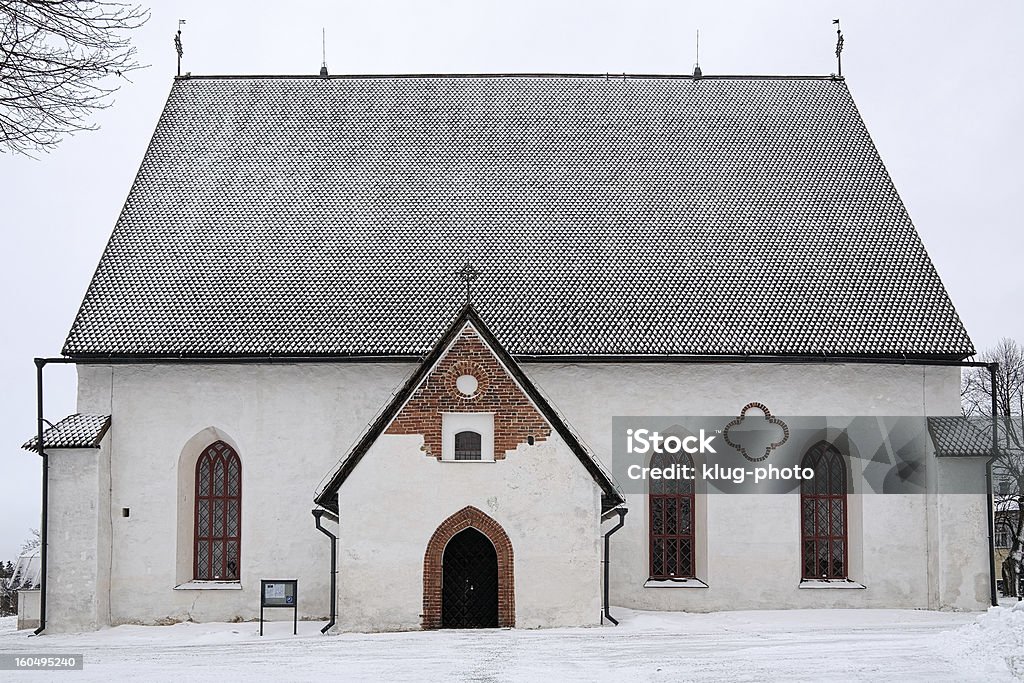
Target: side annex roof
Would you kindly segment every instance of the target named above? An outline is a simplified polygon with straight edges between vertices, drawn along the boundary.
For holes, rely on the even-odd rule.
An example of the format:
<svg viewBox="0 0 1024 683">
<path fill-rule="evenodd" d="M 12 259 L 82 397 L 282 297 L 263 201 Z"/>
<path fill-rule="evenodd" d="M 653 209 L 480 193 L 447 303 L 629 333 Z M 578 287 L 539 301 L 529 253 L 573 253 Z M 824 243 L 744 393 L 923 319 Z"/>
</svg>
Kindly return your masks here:
<svg viewBox="0 0 1024 683">
<path fill-rule="evenodd" d="M 337 493 L 343 483 L 362 458 L 395 418 L 409 399 L 426 379 L 436 364 L 441 359 L 468 322 L 531 401 L 578 458 L 602 490 L 602 514 L 625 503 L 624 496 L 600 462 L 579 439 L 531 381 L 508 352 L 497 340 L 471 304 L 467 304 L 421 362 L 417 369 L 396 393 L 352 449 L 341 461 L 337 469 L 314 499 L 315 504 L 336 513 L 338 512 Z"/>
<path fill-rule="evenodd" d="M 112 416 L 108 415 L 74 413 L 62 419 L 45 430 L 43 434 L 44 449 L 76 449 L 99 448 L 100 443 L 110 426 Z M 23 449 L 39 453 L 38 436 L 34 436 L 22 445 Z"/>
<path fill-rule="evenodd" d="M 927 418 L 927 426 L 938 457 L 989 457 L 993 456 L 991 437 L 985 433 L 984 425 L 979 421 L 973 421 L 962 416 L 931 416 Z"/>
</svg>

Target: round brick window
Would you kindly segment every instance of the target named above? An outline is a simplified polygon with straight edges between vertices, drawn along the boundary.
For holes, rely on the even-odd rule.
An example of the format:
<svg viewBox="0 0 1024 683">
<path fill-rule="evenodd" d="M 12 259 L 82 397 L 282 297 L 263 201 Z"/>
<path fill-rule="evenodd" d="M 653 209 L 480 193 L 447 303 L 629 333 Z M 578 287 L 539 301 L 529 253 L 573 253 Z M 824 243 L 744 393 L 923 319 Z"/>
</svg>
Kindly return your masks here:
<svg viewBox="0 0 1024 683">
<path fill-rule="evenodd" d="M 456 388 L 464 396 L 469 397 L 476 394 L 479 386 L 479 383 L 475 376 L 471 374 L 462 374 L 456 380 Z"/>
<path fill-rule="evenodd" d="M 472 361 L 459 361 L 448 370 L 448 383 L 451 393 L 458 398 L 464 400 L 471 400 L 475 399 L 485 392 L 489 383 L 487 375 L 481 367 Z"/>
</svg>

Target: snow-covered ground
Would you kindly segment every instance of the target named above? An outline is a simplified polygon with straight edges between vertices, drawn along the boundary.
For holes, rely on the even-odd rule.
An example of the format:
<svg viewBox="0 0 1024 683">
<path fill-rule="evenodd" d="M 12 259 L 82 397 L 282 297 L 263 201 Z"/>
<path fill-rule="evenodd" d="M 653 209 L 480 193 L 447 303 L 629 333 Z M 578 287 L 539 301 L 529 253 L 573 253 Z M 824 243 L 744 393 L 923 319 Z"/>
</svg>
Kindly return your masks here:
<svg viewBox="0 0 1024 683">
<path fill-rule="evenodd" d="M 30 638 L 15 629 L 13 618 L 0 619 L 0 653 L 84 654 L 84 671 L 23 673 L 17 677 L 81 681 L 158 681 L 309 680 L 319 679 L 385 681 L 556 681 L 832 680 L 997 681 L 1024 677 L 1024 602 L 1015 608 L 999 607 L 981 615 L 898 610 L 800 610 L 696 614 L 614 611 L 623 621 L 619 627 L 537 630 L 446 631 L 321 636 L 318 623 L 299 622 L 299 636 L 291 636 L 291 623 L 271 622 L 260 639 L 257 624 L 181 624 L 170 626 L 122 626 L 93 633 Z"/>
</svg>

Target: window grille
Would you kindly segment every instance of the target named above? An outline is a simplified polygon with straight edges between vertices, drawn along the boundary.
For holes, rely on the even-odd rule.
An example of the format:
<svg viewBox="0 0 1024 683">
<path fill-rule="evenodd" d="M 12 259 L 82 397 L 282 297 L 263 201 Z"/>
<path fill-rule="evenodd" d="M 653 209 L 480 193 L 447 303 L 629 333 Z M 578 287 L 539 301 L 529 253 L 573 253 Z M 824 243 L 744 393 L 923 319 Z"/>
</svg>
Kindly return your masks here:
<svg viewBox="0 0 1024 683">
<path fill-rule="evenodd" d="M 481 460 L 481 434 L 473 431 L 462 431 L 455 434 L 455 449 L 454 460 Z"/>
</svg>

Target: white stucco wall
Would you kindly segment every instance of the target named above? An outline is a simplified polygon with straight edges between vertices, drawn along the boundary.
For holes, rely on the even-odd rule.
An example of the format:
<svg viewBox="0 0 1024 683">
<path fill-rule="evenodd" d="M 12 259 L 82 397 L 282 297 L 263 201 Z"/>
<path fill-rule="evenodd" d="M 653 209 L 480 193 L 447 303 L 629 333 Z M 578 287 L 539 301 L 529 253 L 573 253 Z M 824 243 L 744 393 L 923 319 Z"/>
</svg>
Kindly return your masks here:
<svg viewBox="0 0 1024 683">
<path fill-rule="evenodd" d="M 867 495 L 850 497 L 850 577 L 868 586 L 865 590 L 801 589 L 799 497 L 794 495 L 709 495 L 697 502 L 698 519 L 708 520 L 697 540 L 698 577 L 708 583 L 708 588 L 643 587 L 648 576 L 648 528 L 646 495 L 626 495 L 630 509 L 625 527 L 612 538 L 612 603 L 635 608 L 696 611 L 806 607 L 895 607 L 981 610 L 988 606 L 988 569 L 984 495 Z M 684 364 L 660 363 L 592 364 L 533 363 L 524 366 L 530 377 L 611 470 L 612 417 L 627 415 L 733 415 L 751 401 L 765 402 L 775 415 L 950 415 L 959 413 L 959 368 L 847 364 Z M 928 465 L 957 471 L 947 477 L 985 477 L 982 459 L 938 462 L 931 459 Z"/>
<path fill-rule="evenodd" d="M 315 528 L 311 511 L 317 487 L 413 367 L 408 363 L 303 365 L 183 365 L 79 366 L 79 411 L 113 414 L 110 432 L 112 497 L 107 508 L 113 536 L 110 607 L 112 624 L 187 620 L 206 621 L 257 618 L 259 611 L 259 581 L 263 578 L 298 578 L 301 618 L 325 618 L 329 613 L 329 540 Z M 187 507 L 178 471 L 195 466 L 187 452 L 206 437 L 223 439 L 237 448 L 243 471 L 241 590 L 176 589 L 191 572 L 191 514 L 179 515 L 179 507 Z M 130 517 L 120 516 L 124 507 L 130 508 Z"/>
<path fill-rule="evenodd" d="M 362 631 L 413 629 L 420 628 L 423 600 L 423 559 L 431 536 L 442 522 L 468 505 L 476 507 L 501 525 L 513 545 L 516 626 L 525 628 L 598 624 L 600 613 L 600 491 L 577 457 L 557 434 L 533 446 L 522 445 L 498 462 L 445 462 L 423 455 L 421 436 L 385 435 L 368 451 L 339 491 L 340 530 L 339 567 L 339 629 Z"/>
<path fill-rule="evenodd" d="M 301 617 L 325 617 L 329 612 L 329 542 L 315 529 L 310 509 L 317 488 L 415 365 L 408 363 L 325 363 L 265 365 L 128 365 L 79 367 L 79 411 L 114 414 L 108 442 L 110 501 L 102 502 L 97 487 L 68 479 L 67 496 L 96 500 L 112 535 L 110 622 L 151 622 L 163 619 L 224 620 L 257 616 L 259 578 L 298 578 Z M 612 604 L 660 609 L 712 610 L 764 606 L 885 606 L 982 608 L 988 591 L 985 541 L 984 496 L 864 496 L 858 518 L 863 527 L 861 557 L 864 591 L 800 590 L 796 503 L 787 496 L 712 496 L 697 506 L 707 520 L 702 563 L 709 589 L 646 589 L 646 519 L 644 496 L 631 496 L 626 526 L 613 537 Z M 523 367 L 587 444 L 607 463 L 611 452 L 613 415 L 732 415 L 749 401 L 762 401 L 779 415 L 954 414 L 958 411 L 959 374 L 956 368 L 845 365 L 533 364 Z M 179 473 L 189 447 L 217 434 L 236 447 L 243 463 L 242 590 L 173 590 L 189 572 L 191 535 L 180 519 L 189 519 Z M 564 548 L 565 538 L 543 536 L 543 524 L 528 528 L 511 517 L 512 503 L 528 493 L 525 486 L 484 496 L 468 489 L 487 482 L 470 481 L 423 500 L 419 483 L 409 480 L 400 494 L 419 514 L 402 516 L 410 531 L 427 536 L 406 539 L 411 558 L 402 592 L 415 584 L 416 599 L 402 598 L 402 611 L 390 616 L 353 613 L 347 627 L 417 627 L 421 605 L 421 569 L 426 540 L 444 517 L 473 504 L 503 524 L 516 550 L 517 622 L 520 626 L 554 624 L 559 617 L 520 597 L 530 570 L 523 556 L 535 535 L 541 545 Z M 389 437 L 380 457 L 365 459 L 342 495 L 378 498 L 375 467 L 394 462 L 407 447 L 417 449 L 416 437 Z M 440 463 L 418 455 L 412 468 L 478 467 L 482 477 L 487 471 L 515 474 L 528 457 L 487 464 Z M 348 571 L 356 571 L 350 541 L 375 537 L 352 528 L 343 503 L 340 553 Z M 590 624 L 597 613 L 587 587 L 566 610 Z M 362 598 L 340 573 L 340 615 Z M 550 600 L 561 599 L 567 585 L 539 576 L 537 591 L 550 590 Z M 533 513 L 564 497 L 528 499 Z M 579 544 L 599 543 L 598 533 L 579 528 Z M 970 462 L 960 465 L 975 477 L 981 465 Z M 582 502 L 571 497 L 563 502 L 575 510 Z M 500 509 L 493 513 L 488 500 L 496 495 Z"/>
<path fill-rule="evenodd" d="M 40 589 L 26 589 L 18 591 L 18 609 L 16 626 L 18 630 L 31 629 L 37 628 L 39 624 L 40 608 Z"/>
<path fill-rule="evenodd" d="M 106 436 L 98 449 L 47 449 L 49 496 L 46 591 L 47 595 L 46 633 L 56 633 L 92 630 L 109 623 L 109 575 L 111 552 L 109 509 L 110 474 L 109 465 L 110 439 Z"/>
</svg>

